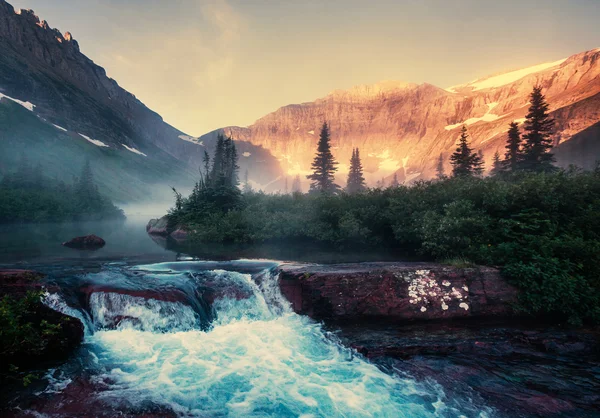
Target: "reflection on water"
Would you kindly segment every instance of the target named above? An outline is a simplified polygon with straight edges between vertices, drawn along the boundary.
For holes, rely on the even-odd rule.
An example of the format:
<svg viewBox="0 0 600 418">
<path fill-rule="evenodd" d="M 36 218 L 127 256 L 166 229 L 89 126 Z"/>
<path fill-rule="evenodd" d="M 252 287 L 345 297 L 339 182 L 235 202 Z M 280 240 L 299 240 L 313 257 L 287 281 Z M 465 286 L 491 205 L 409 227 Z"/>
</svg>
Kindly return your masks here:
<svg viewBox="0 0 600 418">
<path fill-rule="evenodd" d="M 341 263 L 346 262 L 407 260 L 407 257 L 386 249 L 367 250 L 363 249 L 337 249 L 326 246 L 295 242 L 283 242 L 254 245 L 188 244 L 158 236 L 149 236 L 146 232 L 146 225 L 151 216 L 147 215 L 129 216 L 126 221 L 115 221 L 49 224 L 0 225 L 0 264 L 55 263 L 62 263 L 78 261 L 104 261 L 142 258 L 149 261 L 160 261 L 177 260 L 186 255 L 203 260 L 230 260 L 243 258 L 254 259 L 273 259 L 285 261 L 299 261 L 322 263 Z M 60 244 L 75 237 L 94 234 L 106 240 L 106 247 L 93 251 L 82 251 L 64 247 Z"/>
<path fill-rule="evenodd" d="M 15 263 L 42 262 L 80 259 L 84 260 L 88 259 L 95 260 L 121 259 L 130 257 L 145 256 L 158 259 L 175 259 L 174 254 L 155 244 L 146 234 L 145 227 L 149 217 L 130 217 L 125 221 L 111 221 L 51 224 L 0 225 L 0 264 Z M 107 246 L 95 251 L 83 251 L 63 247 L 61 243 L 76 237 L 91 234 L 98 235 L 106 241 Z"/>
</svg>

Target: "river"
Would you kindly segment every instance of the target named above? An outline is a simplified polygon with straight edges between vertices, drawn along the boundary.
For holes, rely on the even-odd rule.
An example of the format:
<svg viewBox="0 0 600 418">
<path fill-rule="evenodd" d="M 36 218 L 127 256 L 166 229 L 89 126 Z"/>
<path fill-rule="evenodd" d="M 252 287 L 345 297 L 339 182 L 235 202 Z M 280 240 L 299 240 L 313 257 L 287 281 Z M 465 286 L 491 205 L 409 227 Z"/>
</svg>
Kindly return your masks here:
<svg viewBox="0 0 600 418">
<path fill-rule="evenodd" d="M 505 416 L 469 388 L 449 393 L 434 379 L 417 375 L 397 361 L 392 367 L 376 365 L 342 343 L 334 329 L 294 313 L 279 291 L 276 274 L 277 261 L 259 260 L 210 261 L 172 252 L 158 245 L 144 233 L 145 218 L 117 224 L 92 224 L 61 226 L 45 225 L 4 228 L 0 245 L 0 266 L 33 269 L 47 274 L 46 283 L 59 291 L 46 294 L 46 303 L 58 310 L 80 319 L 85 325 L 85 337 L 81 348 L 63 365 L 43 371 L 44 381 L 17 395 L 12 401 L 17 416 L 70 416 L 308 417 L 482 417 Z M 74 236 L 92 232 L 103 237 L 108 244 L 96 252 L 81 252 L 62 247 L 58 243 Z"/>
</svg>

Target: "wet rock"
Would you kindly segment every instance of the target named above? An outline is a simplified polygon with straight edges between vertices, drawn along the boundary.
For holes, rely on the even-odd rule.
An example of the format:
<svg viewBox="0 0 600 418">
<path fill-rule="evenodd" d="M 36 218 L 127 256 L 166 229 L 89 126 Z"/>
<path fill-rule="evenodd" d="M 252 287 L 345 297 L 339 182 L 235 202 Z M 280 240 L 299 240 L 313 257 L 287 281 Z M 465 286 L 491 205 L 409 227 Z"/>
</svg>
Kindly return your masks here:
<svg viewBox="0 0 600 418">
<path fill-rule="evenodd" d="M 512 306 L 517 300 L 517 290 L 501 277 L 498 270 L 486 267 L 463 269 L 429 263 L 358 263 L 352 264 L 299 266 L 290 264 L 282 266 L 279 284 L 282 292 L 291 303 L 295 311 L 318 319 L 335 318 L 358 318 L 379 317 L 409 320 L 423 320 L 497 316 L 508 316 L 513 314 Z"/>
<path fill-rule="evenodd" d="M 104 247 L 106 243 L 103 239 L 97 236 L 92 234 L 90 235 L 79 237 L 74 238 L 66 242 L 62 243 L 62 245 L 70 248 L 79 249 L 91 249 L 89 250 L 98 249 Z"/>
</svg>

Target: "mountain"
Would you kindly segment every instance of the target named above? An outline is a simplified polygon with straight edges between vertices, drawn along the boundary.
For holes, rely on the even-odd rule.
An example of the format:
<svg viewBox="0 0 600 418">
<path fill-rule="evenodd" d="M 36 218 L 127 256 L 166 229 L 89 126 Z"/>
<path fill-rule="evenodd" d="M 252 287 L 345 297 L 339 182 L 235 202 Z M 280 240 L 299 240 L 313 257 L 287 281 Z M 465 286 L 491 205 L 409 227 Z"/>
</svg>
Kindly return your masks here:
<svg viewBox="0 0 600 418">
<path fill-rule="evenodd" d="M 536 84 L 542 85 L 556 123 L 556 153 L 559 164 L 565 166 L 572 163 L 589 169 L 600 156 L 598 152 L 600 112 L 600 48 L 557 61 L 486 77 L 467 84 L 444 89 L 430 84 L 416 84 L 388 81 L 372 85 L 357 86 L 349 90 L 338 90 L 312 102 L 285 106 L 263 117 L 249 127 L 227 127 L 222 130 L 253 144 L 270 150 L 280 161 L 288 175 L 308 174 L 315 151 L 320 127 L 325 120 L 330 123 L 333 153 L 340 163 L 339 182 L 344 184 L 353 147 L 360 147 L 367 178 L 372 185 L 383 177 L 389 178 L 396 172 L 400 181 L 433 178 L 440 153 L 446 161 L 446 172 L 450 171 L 449 156 L 454 150 L 461 126 L 466 123 L 475 149 L 483 151 L 488 169 L 496 149 L 503 155 L 508 126 L 513 120 L 523 124 L 528 107 L 529 95 Z"/>
<path fill-rule="evenodd" d="M 212 152 L 214 136 L 200 140 L 190 136 L 165 123 L 161 117 L 107 76 L 105 70 L 83 54 L 78 43 L 69 32 L 62 33 L 37 17 L 32 10 L 16 10 L 4 0 L 0 0 L 0 176 L 13 170 L 22 154 L 53 176 L 68 180 L 77 175 L 86 158 L 91 160 L 97 182 L 103 191 L 118 201 L 141 200 L 169 193 L 168 185 L 192 187 L 205 150 Z M 270 153 L 259 145 L 237 141 L 242 157 L 240 163 L 242 173 L 250 166 L 252 179 L 257 183 L 265 184 L 281 175 L 279 163 Z"/>
</svg>

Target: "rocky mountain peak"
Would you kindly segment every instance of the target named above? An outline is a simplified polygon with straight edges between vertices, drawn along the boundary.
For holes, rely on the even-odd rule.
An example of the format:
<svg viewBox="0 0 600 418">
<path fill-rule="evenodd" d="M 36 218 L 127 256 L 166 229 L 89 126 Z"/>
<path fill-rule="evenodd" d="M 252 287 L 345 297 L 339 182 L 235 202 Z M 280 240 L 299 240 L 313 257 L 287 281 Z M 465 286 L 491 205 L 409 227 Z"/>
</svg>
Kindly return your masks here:
<svg viewBox="0 0 600 418">
<path fill-rule="evenodd" d="M 325 97 L 336 99 L 340 98 L 342 99 L 346 98 L 369 99 L 398 93 L 418 87 L 417 84 L 393 80 L 387 80 L 372 84 L 363 84 L 354 86 L 347 90 L 339 89 L 331 92 Z"/>
</svg>

